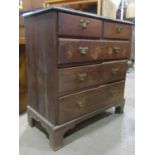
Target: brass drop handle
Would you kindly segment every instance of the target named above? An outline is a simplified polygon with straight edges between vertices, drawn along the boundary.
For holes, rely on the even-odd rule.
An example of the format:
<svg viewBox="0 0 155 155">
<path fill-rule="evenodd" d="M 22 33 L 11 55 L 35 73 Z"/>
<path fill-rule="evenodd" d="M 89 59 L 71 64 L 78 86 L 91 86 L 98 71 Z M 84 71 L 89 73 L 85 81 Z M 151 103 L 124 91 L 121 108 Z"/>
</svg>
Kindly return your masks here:
<svg viewBox="0 0 155 155">
<path fill-rule="evenodd" d="M 110 93 L 113 98 L 116 94 L 116 92 L 115 91 L 111 91 Z"/>
<path fill-rule="evenodd" d="M 112 74 L 115 75 L 119 72 L 119 68 L 112 68 Z"/>
<path fill-rule="evenodd" d="M 80 73 L 77 75 L 77 79 L 80 81 L 84 81 L 87 77 L 87 73 Z"/>
<path fill-rule="evenodd" d="M 89 20 L 83 19 L 80 20 L 80 25 L 82 29 L 86 29 L 87 28 L 89 23 L 90 23 Z"/>
<path fill-rule="evenodd" d="M 84 108 L 85 106 L 85 101 L 77 101 L 76 103 L 79 108 Z"/>
<path fill-rule="evenodd" d="M 121 27 L 116 27 L 116 31 L 117 33 L 121 33 L 121 32 L 123 28 Z"/>
<path fill-rule="evenodd" d="M 116 55 L 117 54 L 120 52 L 120 48 L 118 47 L 113 47 L 113 51 Z"/>
<path fill-rule="evenodd" d="M 99 46 L 101 50 L 102 49 L 104 48 L 104 44 L 100 44 Z"/>
<path fill-rule="evenodd" d="M 85 55 L 88 51 L 89 48 L 87 47 L 80 47 L 78 48 L 81 55 Z"/>
</svg>

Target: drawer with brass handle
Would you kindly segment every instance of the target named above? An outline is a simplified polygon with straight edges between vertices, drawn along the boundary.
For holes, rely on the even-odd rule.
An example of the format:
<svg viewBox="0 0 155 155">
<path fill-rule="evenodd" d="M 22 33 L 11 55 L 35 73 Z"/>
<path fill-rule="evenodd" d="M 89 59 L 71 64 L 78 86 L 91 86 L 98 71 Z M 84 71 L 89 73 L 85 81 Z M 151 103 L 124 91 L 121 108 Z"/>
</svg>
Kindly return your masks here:
<svg viewBox="0 0 155 155">
<path fill-rule="evenodd" d="M 102 30 L 102 21 L 100 20 L 84 17 L 72 15 L 64 13 L 59 13 L 59 22 L 58 30 L 59 36 L 77 37 L 84 37 L 97 38 L 101 38 Z"/>
<path fill-rule="evenodd" d="M 74 67 L 59 69 L 59 88 L 60 96 L 63 95 L 67 94 L 73 91 L 78 91 L 81 89 L 86 89 L 86 88 L 98 85 L 109 82 L 112 82 L 125 79 L 126 69 L 127 65 L 127 61 L 125 60 L 121 61 L 115 61 L 102 63 L 94 65 L 88 65 L 84 66 Z"/>
<path fill-rule="evenodd" d="M 116 41 L 102 40 L 98 40 L 80 39 L 67 39 L 61 38 L 60 40 L 59 38 L 58 57 L 58 64 L 76 63 L 81 62 L 86 62 L 102 60 L 107 60 L 128 58 L 129 56 L 129 47 L 130 45 L 128 41 Z"/>
<path fill-rule="evenodd" d="M 110 22 L 104 22 L 104 24 L 103 37 L 106 38 L 121 39 L 130 39 L 131 37 L 132 27 L 128 25 L 124 24 L 118 24 Z"/>
<path fill-rule="evenodd" d="M 65 96 L 59 98 L 59 121 L 58 121 L 60 124 L 73 119 L 77 117 L 92 111 L 112 103 L 114 102 L 116 103 L 123 98 L 124 86 L 125 82 L 123 81 L 119 82 L 118 82 L 111 84 L 102 85 L 102 86 L 91 89 L 89 89 L 85 91 L 69 95 Z"/>
</svg>

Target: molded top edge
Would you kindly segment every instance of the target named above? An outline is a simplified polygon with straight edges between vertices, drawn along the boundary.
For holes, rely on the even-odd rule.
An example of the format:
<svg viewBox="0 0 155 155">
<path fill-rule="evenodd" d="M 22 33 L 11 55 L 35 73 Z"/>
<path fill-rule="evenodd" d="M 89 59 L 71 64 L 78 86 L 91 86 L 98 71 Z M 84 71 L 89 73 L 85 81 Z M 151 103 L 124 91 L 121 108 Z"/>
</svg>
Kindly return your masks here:
<svg viewBox="0 0 155 155">
<path fill-rule="evenodd" d="M 134 25 L 134 23 L 126 20 L 121 20 L 112 18 L 108 18 L 103 16 L 95 15 L 97 14 L 87 13 L 82 11 L 71 9 L 66 8 L 62 7 L 51 7 L 47 8 L 39 9 L 37 10 L 28 12 L 23 14 L 23 15 L 25 18 L 30 17 L 32 16 L 41 14 L 46 13 L 51 11 L 55 11 L 67 13 L 78 15 L 80 15 L 94 18 L 98 19 L 102 19 L 110 21 L 118 22 L 128 24 Z"/>
</svg>

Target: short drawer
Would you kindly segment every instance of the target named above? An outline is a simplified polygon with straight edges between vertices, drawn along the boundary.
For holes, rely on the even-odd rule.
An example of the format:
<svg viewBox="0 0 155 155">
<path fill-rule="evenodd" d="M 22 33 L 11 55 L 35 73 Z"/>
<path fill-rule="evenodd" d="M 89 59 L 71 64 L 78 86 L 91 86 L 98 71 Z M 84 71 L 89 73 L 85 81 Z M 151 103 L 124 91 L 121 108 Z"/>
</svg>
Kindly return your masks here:
<svg viewBox="0 0 155 155">
<path fill-rule="evenodd" d="M 65 94 L 70 93 L 73 91 L 78 91 L 81 89 L 87 88 L 87 87 L 99 85 L 104 83 L 116 81 L 125 79 L 126 69 L 127 65 L 127 61 L 126 61 L 122 60 L 124 61 L 120 61 L 108 62 L 99 64 L 91 65 L 84 66 L 74 67 L 59 69 L 59 89 L 60 95 L 64 95 Z"/>
<path fill-rule="evenodd" d="M 102 21 L 95 19 L 84 17 L 83 16 L 71 15 L 63 13 L 59 13 L 59 26 L 58 31 L 60 36 L 78 37 L 87 37 L 96 38 L 100 38 L 102 34 Z"/>
<path fill-rule="evenodd" d="M 83 62 L 96 61 L 100 60 L 125 59 L 129 57 L 130 49 L 129 50 L 130 45 L 128 41 L 115 41 L 99 40 L 73 39 L 59 39 L 58 58 L 58 64 L 76 63 Z"/>
<path fill-rule="evenodd" d="M 131 35 L 131 31 L 132 29 L 130 28 L 133 28 L 129 25 L 116 23 L 108 22 L 104 22 L 104 24 L 103 37 L 106 38 L 122 39 L 130 39 Z"/>
<path fill-rule="evenodd" d="M 89 89 L 89 90 L 74 94 L 66 96 L 59 98 L 59 118 L 58 123 L 60 124 L 73 119 L 77 117 L 98 109 L 107 105 L 116 104 L 117 102 L 117 105 L 122 98 L 123 98 L 124 88 L 125 82 L 123 81 L 119 82 L 118 82 L 111 84 L 103 85 L 93 89 Z"/>
</svg>

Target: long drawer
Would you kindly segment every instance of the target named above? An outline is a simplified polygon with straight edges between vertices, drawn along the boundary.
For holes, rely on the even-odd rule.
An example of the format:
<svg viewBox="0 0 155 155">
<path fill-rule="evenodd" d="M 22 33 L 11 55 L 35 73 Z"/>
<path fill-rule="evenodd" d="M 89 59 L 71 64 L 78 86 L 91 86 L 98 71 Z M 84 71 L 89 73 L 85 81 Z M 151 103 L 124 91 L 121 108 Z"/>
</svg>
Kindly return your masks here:
<svg viewBox="0 0 155 155">
<path fill-rule="evenodd" d="M 102 21 L 100 20 L 90 18 L 79 16 L 71 15 L 63 13 L 59 13 L 59 19 L 58 24 L 59 22 L 58 31 L 58 32 L 60 36 L 75 37 L 86 37 L 97 38 L 101 38 L 102 32 Z"/>
<path fill-rule="evenodd" d="M 124 88 L 125 82 L 123 81 L 119 81 L 121 82 L 115 82 L 117 83 L 103 85 L 96 88 L 87 90 L 88 91 L 83 91 L 79 93 L 74 94 L 62 97 L 59 98 L 59 114 L 58 123 L 60 124 L 73 119 L 84 114 L 88 113 L 92 111 L 100 108 L 105 106 L 109 104 L 115 104 L 123 98 Z"/>
<path fill-rule="evenodd" d="M 58 64 L 74 63 L 79 62 L 85 62 L 102 60 L 106 60 L 123 59 L 127 59 L 129 56 L 129 50 L 130 45 L 128 41 L 117 41 L 99 40 L 95 40 L 77 39 L 59 39 L 58 58 Z"/>
<path fill-rule="evenodd" d="M 120 80 L 125 79 L 126 69 L 127 65 L 127 61 L 125 60 L 121 60 L 123 61 L 114 61 L 108 62 L 92 65 L 83 66 L 67 68 L 59 69 L 59 91 L 60 95 L 63 95 L 71 92 L 76 90 L 76 91 L 81 89 L 91 87 L 89 86 L 94 86 L 109 82 L 112 82 Z"/>
</svg>

